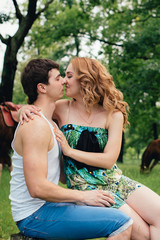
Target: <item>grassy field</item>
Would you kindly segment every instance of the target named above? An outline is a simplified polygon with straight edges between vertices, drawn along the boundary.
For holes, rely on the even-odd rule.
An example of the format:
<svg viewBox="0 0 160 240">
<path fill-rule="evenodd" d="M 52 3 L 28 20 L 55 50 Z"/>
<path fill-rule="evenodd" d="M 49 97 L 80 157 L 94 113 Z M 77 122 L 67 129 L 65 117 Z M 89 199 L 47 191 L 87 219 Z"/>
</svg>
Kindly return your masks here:
<svg viewBox="0 0 160 240">
<path fill-rule="evenodd" d="M 8 240 L 10 239 L 10 235 L 18 232 L 18 230 L 14 222 L 13 221 L 10 206 L 10 202 L 8 198 L 9 194 L 9 185 L 10 177 L 9 172 L 5 169 L 4 169 L 2 174 L 0 186 L 0 239 L 3 240 Z M 135 161 L 133 162 L 135 163 L 130 163 L 118 164 L 119 166 L 122 170 L 124 175 L 125 175 L 140 182 L 144 184 L 156 192 L 160 195 L 160 165 L 157 165 L 150 174 L 140 174 L 139 167 L 139 163 Z"/>
</svg>

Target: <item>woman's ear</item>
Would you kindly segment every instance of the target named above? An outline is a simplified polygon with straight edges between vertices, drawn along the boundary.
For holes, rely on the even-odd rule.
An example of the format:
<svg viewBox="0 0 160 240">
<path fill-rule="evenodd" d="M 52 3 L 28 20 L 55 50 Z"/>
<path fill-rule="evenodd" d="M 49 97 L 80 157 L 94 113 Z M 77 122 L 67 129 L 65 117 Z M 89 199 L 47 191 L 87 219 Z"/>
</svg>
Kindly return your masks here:
<svg viewBox="0 0 160 240">
<path fill-rule="evenodd" d="M 45 84 L 41 83 L 38 83 L 37 86 L 37 91 L 41 93 L 45 93 L 46 91 L 46 89 Z"/>
</svg>

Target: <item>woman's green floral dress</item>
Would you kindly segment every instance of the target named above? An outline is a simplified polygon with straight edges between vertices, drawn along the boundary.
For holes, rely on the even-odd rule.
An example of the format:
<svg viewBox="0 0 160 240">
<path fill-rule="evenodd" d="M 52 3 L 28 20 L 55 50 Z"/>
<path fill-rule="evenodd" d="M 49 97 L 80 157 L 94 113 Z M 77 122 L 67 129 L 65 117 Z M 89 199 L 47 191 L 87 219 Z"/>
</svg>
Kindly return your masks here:
<svg viewBox="0 0 160 240">
<path fill-rule="evenodd" d="M 90 190 L 97 189 L 106 190 L 110 192 L 113 196 L 116 204 L 111 207 L 118 208 L 123 205 L 130 194 L 136 189 L 142 186 L 141 184 L 123 175 L 122 176 L 122 171 L 118 168 L 116 164 L 110 169 L 105 169 L 93 167 L 87 165 L 76 161 L 67 156 L 63 156 L 64 158 L 64 168 L 66 179 L 67 187 L 72 189 L 83 190 Z M 81 126 L 73 124 L 69 124 L 61 127 L 61 130 L 64 134 L 69 144 L 73 148 L 82 150 L 81 148 L 78 148 L 80 137 L 81 141 L 80 145 L 86 145 L 90 144 L 91 146 L 89 152 L 103 152 L 107 142 L 108 138 L 108 133 L 107 129 L 90 127 Z M 92 149 L 92 144 L 97 146 Z M 82 151 L 87 151 L 85 149 Z M 91 144 L 89 143 L 91 140 Z"/>
</svg>

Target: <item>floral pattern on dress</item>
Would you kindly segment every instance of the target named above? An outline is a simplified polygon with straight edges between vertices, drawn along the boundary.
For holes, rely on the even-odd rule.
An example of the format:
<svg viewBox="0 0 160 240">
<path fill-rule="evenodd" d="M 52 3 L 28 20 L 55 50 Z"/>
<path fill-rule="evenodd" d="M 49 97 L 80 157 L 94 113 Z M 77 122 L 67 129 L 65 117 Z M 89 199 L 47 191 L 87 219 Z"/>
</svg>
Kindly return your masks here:
<svg viewBox="0 0 160 240">
<path fill-rule="evenodd" d="M 122 176 L 122 171 L 118 168 L 116 164 L 110 169 L 103 169 L 99 168 L 99 169 L 92 172 L 88 172 L 87 168 L 77 169 L 75 162 L 75 160 L 67 156 L 63 156 L 64 162 L 64 170 L 66 178 L 66 183 L 68 188 L 80 190 L 91 190 L 96 189 L 109 191 L 113 196 L 116 204 L 111 207 L 118 208 L 123 205 L 130 194 L 136 189 L 142 185 L 139 183 L 123 175 Z M 76 148 L 79 139 L 82 131 L 87 130 L 94 133 L 97 138 L 101 152 L 103 152 L 105 147 L 108 140 L 108 130 L 104 129 L 105 128 L 100 128 L 81 126 L 73 124 L 69 124 L 61 127 L 61 130 L 64 134 L 71 148 Z"/>
</svg>

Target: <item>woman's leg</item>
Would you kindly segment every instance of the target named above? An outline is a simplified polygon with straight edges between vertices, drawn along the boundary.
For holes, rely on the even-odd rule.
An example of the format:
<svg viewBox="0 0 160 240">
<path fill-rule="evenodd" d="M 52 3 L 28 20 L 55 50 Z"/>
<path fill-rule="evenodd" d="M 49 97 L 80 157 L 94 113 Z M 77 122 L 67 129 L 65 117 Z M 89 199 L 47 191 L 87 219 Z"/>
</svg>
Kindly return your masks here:
<svg viewBox="0 0 160 240">
<path fill-rule="evenodd" d="M 133 221 L 131 237 L 132 240 L 148 240 L 150 239 L 150 235 L 149 226 L 133 209 L 129 206 L 126 204 L 125 204 L 119 208 L 119 209 L 127 214 L 127 215 L 131 217 Z"/>
<path fill-rule="evenodd" d="M 138 214 L 144 221 L 150 225 L 150 239 L 153 240 L 159 240 L 160 238 L 160 196 L 154 192 L 150 189 L 144 186 L 142 186 L 134 191 L 127 199 L 126 202 L 134 211 L 138 213 Z"/>
</svg>

